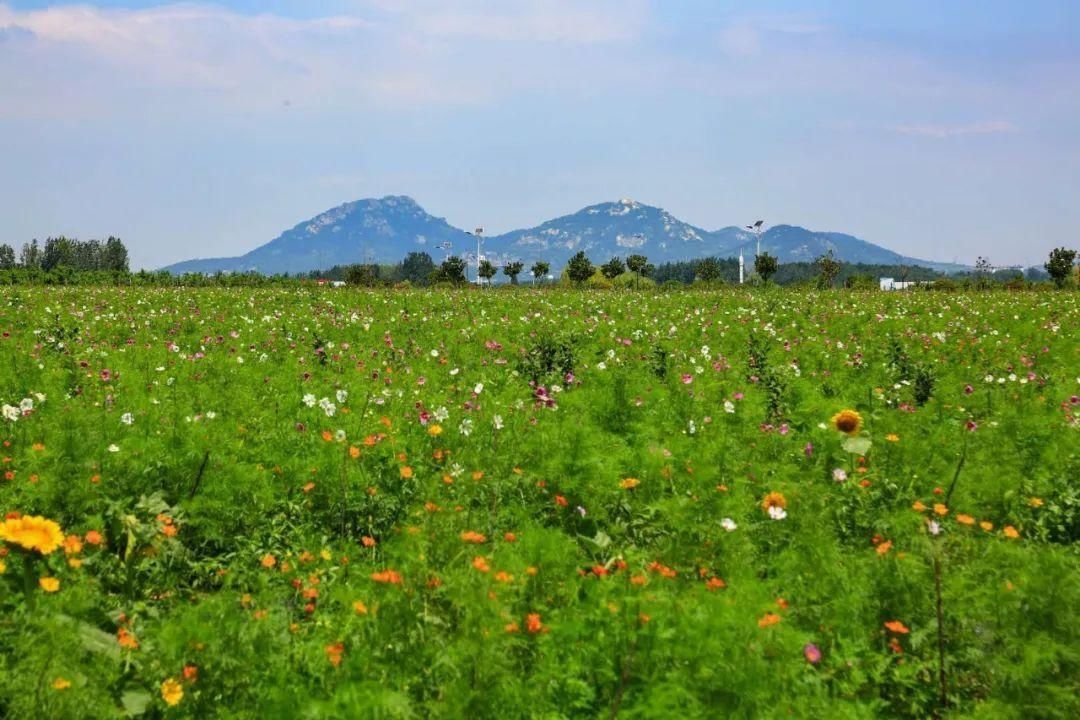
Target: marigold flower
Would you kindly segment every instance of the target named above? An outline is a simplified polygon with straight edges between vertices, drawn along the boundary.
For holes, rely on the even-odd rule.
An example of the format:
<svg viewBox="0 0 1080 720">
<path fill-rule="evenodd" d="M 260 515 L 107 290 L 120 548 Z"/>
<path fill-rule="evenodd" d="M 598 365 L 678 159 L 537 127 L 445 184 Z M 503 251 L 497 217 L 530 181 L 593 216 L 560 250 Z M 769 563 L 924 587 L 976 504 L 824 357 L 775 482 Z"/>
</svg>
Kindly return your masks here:
<svg viewBox="0 0 1080 720">
<path fill-rule="evenodd" d="M 725 588 L 726 584 L 724 580 L 718 577 L 713 577 L 708 580 L 705 584 L 708 590 L 714 592 L 719 589 Z"/>
<path fill-rule="evenodd" d="M 129 649 L 137 649 L 139 644 L 135 635 L 123 627 L 120 627 L 117 632 L 117 639 L 118 643 L 122 648 Z"/>
<path fill-rule="evenodd" d="M 43 590 L 48 593 L 54 593 L 58 591 L 60 587 L 60 580 L 53 577 L 43 577 L 39 579 L 39 584 L 42 589 Z"/>
<path fill-rule="evenodd" d="M 64 536 L 59 525 L 54 521 L 46 519 L 40 516 L 22 516 L 14 518 L 9 518 L 0 524 L 0 539 L 18 545 L 27 550 L 32 550 L 44 555 L 54 552 L 64 541 Z"/>
<path fill-rule="evenodd" d="M 72 555 L 80 553 L 83 548 L 82 540 L 76 535 L 68 535 L 63 542 L 63 547 L 66 555 Z"/>
<path fill-rule="evenodd" d="M 469 530 L 462 532 L 460 537 L 463 542 L 474 544 L 481 544 L 486 542 L 487 540 L 486 536 L 474 531 Z"/>
<path fill-rule="evenodd" d="M 177 705 L 182 700 L 184 693 L 183 688 L 179 682 L 172 678 L 167 678 L 160 686 L 161 696 L 165 703 L 171 707 Z"/>
<path fill-rule="evenodd" d="M 409 466 L 403 466 L 400 470 L 400 477 L 403 479 L 411 479 L 413 476 L 413 469 Z"/>
<path fill-rule="evenodd" d="M 52 684 L 52 686 L 55 690 L 60 691 L 70 688 L 72 683 L 68 680 L 62 677 L 57 677 Z"/>
<path fill-rule="evenodd" d="M 623 479 L 620 483 L 620 488 L 629 490 L 637 487 L 640 483 L 639 479 L 630 477 Z"/>
<path fill-rule="evenodd" d="M 965 514 L 961 513 L 956 515 L 955 519 L 958 522 L 965 525 L 975 525 L 975 520 L 972 516 Z"/>
<path fill-rule="evenodd" d="M 555 500 L 556 504 L 561 507 L 567 507 L 568 503 L 567 499 L 561 495 L 556 495 Z"/>
<path fill-rule="evenodd" d="M 992 530 L 994 526 L 993 523 L 984 520 L 979 522 L 980 528 L 988 532 Z"/>
<path fill-rule="evenodd" d="M 895 620 L 891 621 L 886 621 L 883 626 L 891 632 L 898 634 L 909 634 L 909 629 L 900 621 Z"/>
<path fill-rule="evenodd" d="M 886 435 L 885 439 L 890 442 L 899 442 L 900 438 L 897 434 L 891 433 Z"/>
<path fill-rule="evenodd" d="M 342 642 L 327 645 L 325 648 L 328 660 L 334 667 L 340 666 L 344 650 L 344 646 Z"/>
<path fill-rule="evenodd" d="M 780 615 L 771 612 L 764 614 L 758 621 L 759 628 L 765 628 L 780 623 L 782 619 Z"/>
<path fill-rule="evenodd" d="M 354 459 L 359 458 L 361 452 L 359 448 L 355 446 L 351 446 L 349 449 L 349 453 L 350 457 Z"/>
<path fill-rule="evenodd" d="M 875 549 L 877 554 L 883 556 L 887 554 L 891 550 L 893 543 L 890 539 L 877 545 Z"/>
<path fill-rule="evenodd" d="M 353 609 L 357 615 L 364 615 L 368 614 L 368 609 L 366 605 L 362 601 L 358 600 L 353 602 Z"/>
<path fill-rule="evenodd" d="M 427 431 L 429 435 L 434 436 L 438 436 L 442 434 L 443 428 L 438 424 L 432 424 Z"/>
<path fill-rule="evenodd" d="M 850 409 L 844 409 L 831 418 L 831 423 L 835 429 L 847 435 L 852 436 L 857 434 L 861 431 L 863 423 L 863 419 L 857 411 Z"/>
<path fill-rule="evenodd" d="M 1008 538 L 1012 539 L 1016 539 L 1020 537 L 1020 535 L 1016 528 L 1011 525 L 1006 525 L 1002 531 L 1004 535 Z"/>
<path fill-rule="evenodd" d="M 527 615 L 526 622 L 526 629 L 529 633 L 534 634 L 546 631 L 547 628 L 542 624 L 540 613 L 531 613 Z"/>
<path fill-rule="evenodd" d="M 472 566 L 477 570 L 481 572 L 486 573 L 490 571 L 490 566 L 486 560 L 483 556 L 476 556 L 472 561 Z"/>
<path fill-rule="evenodd" d="M 949 510 L 947 506 L 941 503 L 935 503 L 933 507 L 934 513 L 940 516 L 948 515 Z"/>
<path fill-rule="evenodd" d="M 271 554 L 267 554 L 262 557 L 261 562 L 262 567 L 267 569 L 272 568 L 277 564 L 277 559 Z"/>
</svg>

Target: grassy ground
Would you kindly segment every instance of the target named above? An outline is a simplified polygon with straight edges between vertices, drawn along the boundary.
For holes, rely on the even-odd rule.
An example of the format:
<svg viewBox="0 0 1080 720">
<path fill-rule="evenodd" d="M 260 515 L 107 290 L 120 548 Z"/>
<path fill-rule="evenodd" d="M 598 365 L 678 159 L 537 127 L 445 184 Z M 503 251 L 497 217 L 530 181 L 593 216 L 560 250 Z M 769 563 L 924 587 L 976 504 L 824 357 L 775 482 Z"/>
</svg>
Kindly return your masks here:
<svg viewBox="0 0 1080 720">
<path fill-rule="evenodd" d="M 1040 293 L 623 293 L 554 291 L 360 292 L 340 290 L 4 289 L 0 294 L 1 472 L 0 717 L 905 717 L 949 716 L 1071 718 L 1080 715 L 1080 295 Z"/>
</svg>

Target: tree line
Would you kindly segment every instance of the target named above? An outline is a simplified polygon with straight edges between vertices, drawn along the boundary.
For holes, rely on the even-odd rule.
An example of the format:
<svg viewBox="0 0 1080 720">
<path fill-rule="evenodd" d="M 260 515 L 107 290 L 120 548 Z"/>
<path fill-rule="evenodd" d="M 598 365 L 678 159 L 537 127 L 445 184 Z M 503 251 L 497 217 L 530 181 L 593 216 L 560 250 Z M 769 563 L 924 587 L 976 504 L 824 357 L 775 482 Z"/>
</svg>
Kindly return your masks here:
<svg viewBox="0 0 1080 720">
<path fill-rule="evenodd" d="M 60 236 L 48 238 L 42 247 L 36 240 L 23 244 L 18 254 L 10 244 L 0 244 L 0 271 L 34 276 L 42 274 L 111 273 L 125 275 L 130 272 L 128 250 L 120 239 L 112 236 L 104 241 L 94 239 L 85 241 Z"/>
</svg>

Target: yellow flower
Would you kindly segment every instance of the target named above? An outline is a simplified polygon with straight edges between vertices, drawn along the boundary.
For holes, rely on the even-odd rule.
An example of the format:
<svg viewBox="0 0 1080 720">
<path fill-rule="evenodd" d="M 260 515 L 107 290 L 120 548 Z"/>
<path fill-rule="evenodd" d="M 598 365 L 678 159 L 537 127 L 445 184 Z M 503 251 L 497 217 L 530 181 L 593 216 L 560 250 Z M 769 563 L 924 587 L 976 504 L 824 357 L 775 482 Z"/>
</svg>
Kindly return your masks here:
<svg viewBox="0 0 1080 720">
<path fill-rule="evenodd" d="M 957 522 L 966 525 L 975 525 L 975 520 L 972 516 L 965 514 L 958 514 L 956 517 Z"/>
<path fill-rule="evenodd" d="M 366 605 L 362 601 L 358 600 L 353 602 L 353 609 L 357 615 L 364 615 L 368 614 L 368 609 Z"/>
<path fill-rule="evenodd" d="M 988 532 L 992 530 L 994 526 L 993 523 L 984 520 L 979 522 L 979 527 Z"/>
<path fill-rule="evenodd" d="M 58 591 L 60 587 L 60 582 L 57 578 L 49 577 L 43 577 L 39 579 L 39 586 L 47 593 L 53 593 Z"/>
<path fill-rule="evenodd" d="M 863 421 L 861 416 L 857 411 L 850 409 L 846 409 L 841 411 L 832 417 L 831 421 L 835 429 L 847 435 L 852 436 L 858 434 L 862 428 Z"/>
<path fill-rule="evenodd" d="M 70 688 L 72 683 L 68 680 L 62 677 L 57 677 L 52 684 L 52 686 L 55 690 L 60 691 Z"/>
<path fill-rule="evenodd" d="M 432 436 L 436 436 L 441 435 L 442 431 L 442 427 L 437 424 L 432 424 L 428 429 L 428 434 Z"/>
<path fill-rule="evenodd" d="M 172 678 L 167 678 L 161 685 L 161 696 L 168 706 L 176 706 L 181 700 L 184 694 L 183 689 L 179 682 Z"/>
<path fill-rule="evenodd" d="M 1019 533 L 1014 527 L 1010 525 L 1006 525 L 1003 529 L 1003 534 L 1008 538 L 1012 539 L 1016 539 L 1020 537 Z"/>
<path fill-rule="evenodd" d="M 1043 506 L 1044 502 L 1041 498 L 1035 497 L 1031 497 L 1029 500 L 1029 506 L 1036 508 Z"/>
<path fill-rule="evenodd" d="M 897 434 L 891 433 L 886 435 L 885 439 L 890 442 L 899 442 L 900 438 Z"/>
<path fill-rule="evenodd" d="M 938 515 L 941 516 L 947 515 L 949 511 L 947 506 L 941 503 L 935 503 L 933 507 L 934 512 Z"/>
<path fill-rule="evenodd" d="M 921 501 L 917 500 L 912 505 L 913 509 L 919 512 L 926 510 L 926 507 Z"/>
<path fill-rule="evenodd" d="M 636 478 L 624 478 L 620 483 L 620 487 L 624 489 L 632 489 L 636 487 L 640 484 L 640 480 Z"/>
<path fill-rule="evenodd" d="M 59 525 L 55 522 L 39 516 L 26 516 L 4 520 L 0 525 L 0 540 L 14 543 L 28 550 L 34 550 L 42 554 L 49 554 L 55 551 L 64 541 L 64 536 Z"/>
</svg>

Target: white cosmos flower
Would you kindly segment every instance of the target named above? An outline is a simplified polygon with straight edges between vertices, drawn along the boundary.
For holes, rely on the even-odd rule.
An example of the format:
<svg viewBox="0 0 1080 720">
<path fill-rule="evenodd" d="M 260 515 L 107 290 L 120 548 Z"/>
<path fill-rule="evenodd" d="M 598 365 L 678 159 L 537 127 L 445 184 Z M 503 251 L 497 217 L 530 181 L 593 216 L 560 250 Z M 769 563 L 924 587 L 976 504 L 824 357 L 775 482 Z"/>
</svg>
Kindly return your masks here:
<svg viewBox="0 0 1080 720">
<path fill-rule="evenodd" d="M 464 418 L 459 426 L 459 432 L 464 436 L 468 436 L 472 433 L 473 425 L 472 420 L 469 418 Z"/>
<path fill-rule="evenodd" d="M 313 394 L 308 393 L 303 396 L 302 401 L 307 407 L 314 407 L 318 402 L 316 398 Z"/>
<path fill-rule="evenodd" d="M 115 444 L 110 444 L 108 447 L 108 451 L 112 453 L 114 453 L 119 452 L 120 448 Z"/>
<path fill-rule="evenodd" d="M 10 405 L 4 404 L 2 408 L 2 414 L 5 419 L 11 422 L 17 421 L 21 415 L 18 408 Z"/>
<path fill-rule="evenodd" d="M 503 423 L 503 419 L 501 415 L 496 414 L 493 418 L 493 426 L 495 430 L 499 430 L 503 429 L 504 425 Z"/>
<path fill-rule="evenodd" d="M 132 413 L 128 412 L 121 415 L 121 422 L 126 425 L 132 425 L 134 422 L 134 417 Z"/>
<path fill-rule="evenodd" d="M 730 518 L 723 518 L 720 522 L 721 527 L 728 532 L 734 532 L 737 528 L 737 524 Z"/>
<path fill-rule="evenodd" d="M 785 519 L 787 515 L 786 511 L 782 508 L 776 505 L 769 506 L 768 513 L 771 519 L 779 521 Z"/>
<path fill-rule="evenodd" d="M 484 387 L 483 383 L 477 383 L 474 388 L 473 392 L 477 395 L 481 394 L 484 388 Z"/>
<path fill-rule="evenodd" d="M 348 392 L 343 389 L 339 389 L 336 393 L 336 398 L 338 403 L 345 403 L 348 398 Z"/>
<path fill-rule="evenodd" d="M 725 412 L 731 414 L 735 413 L 735 405 L 730 400 L 724 401 L 724 408 Z"/>
</svg>

